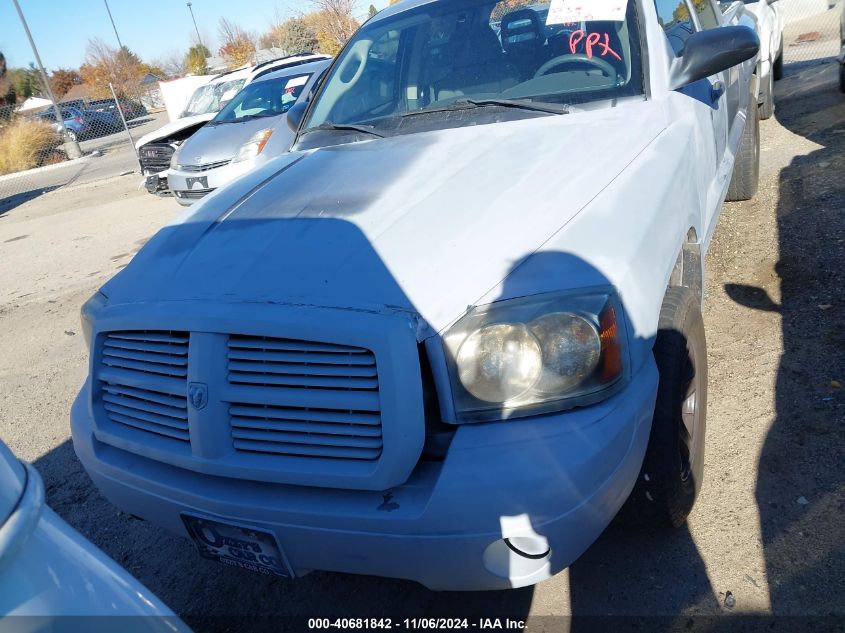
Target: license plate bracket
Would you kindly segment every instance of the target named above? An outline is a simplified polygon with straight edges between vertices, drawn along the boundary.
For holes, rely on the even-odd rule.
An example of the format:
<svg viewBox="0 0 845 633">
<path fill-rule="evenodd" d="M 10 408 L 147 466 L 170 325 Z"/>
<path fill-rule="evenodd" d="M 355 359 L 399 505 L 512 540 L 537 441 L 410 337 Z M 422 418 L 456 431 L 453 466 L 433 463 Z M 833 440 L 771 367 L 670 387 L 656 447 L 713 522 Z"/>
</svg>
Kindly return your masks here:
<svg viewBox="0 0 845 633">
<path fill-rule="evenodd" d="M 244 569 L 268 576 L 273 575 L 292 579 L 294 575 L 283 552 L 272 533 L 249 526 L 237 525 L 204 517 L 182 514 L 181 518 L 191 539 L 195 542 L 201 556 L 230 566 Z"/>
</svg>

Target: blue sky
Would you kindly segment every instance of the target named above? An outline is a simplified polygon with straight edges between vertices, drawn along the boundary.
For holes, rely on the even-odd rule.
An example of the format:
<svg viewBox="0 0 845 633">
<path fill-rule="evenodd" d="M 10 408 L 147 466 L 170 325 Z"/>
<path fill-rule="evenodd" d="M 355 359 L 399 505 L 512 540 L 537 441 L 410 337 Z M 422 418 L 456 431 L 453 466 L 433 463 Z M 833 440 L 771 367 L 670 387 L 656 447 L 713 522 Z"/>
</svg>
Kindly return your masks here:
<svg viewBox="0 0 845 633">
<path fill-rule="evenodd" d="M 48 71 L 60 67 L 76 68 L 83 62 L 88 38 L 99 37 L 111 46 L 117 45 L 103 0 L 71 0 L 59 3 L 54 0 L 18 0 Z M 194 28 L 185 0 L 108 0 L 122 42 L 148 62 L 177 52 L 184 53 L 191 44 Z M 221 16 L 236 22 L 248 30 L 263 34 L 277 16 L 285 17 L 306 11 L 310 8 L 307 0 L 192 0 L 194 14 L 204 41 L 211 39 L 216 43 L 218 21 Z M 11 0 L 0 0 L 0 49 L 4 54 L 10 67 L 26 66 L 34 59 L 24 31 Z M 380 9 L 387 5 L 387 0 L 359 0 L 359 11 L 363 16 L 371 2 Z"/>
</svg>

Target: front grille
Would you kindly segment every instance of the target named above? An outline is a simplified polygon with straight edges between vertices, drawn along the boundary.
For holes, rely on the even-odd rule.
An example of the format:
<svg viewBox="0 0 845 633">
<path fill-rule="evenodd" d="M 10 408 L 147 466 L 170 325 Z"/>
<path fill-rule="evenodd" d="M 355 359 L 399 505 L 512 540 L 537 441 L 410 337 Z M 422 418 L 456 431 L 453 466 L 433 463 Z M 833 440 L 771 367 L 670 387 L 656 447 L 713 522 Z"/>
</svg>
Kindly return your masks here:
<svg viewBox="0 0 845 633">
<path fill-rule="evenodd" d="M 225 166 L 231 163 L 231 159 L 227 160 L 219 161 L 216 162 L 198 165 L 179 165 L 178 168 L 183 171 L 197 173 L 208 171 Z"/>
<path fill-rule="evenodd" d="M 181 199 L 198 200 L 203 198 L 214 191 L 215 189 L 212 188 L 208 189 L 198 189 L 187 191 L 174 191 L 175 196 Z"/>
<path fill-rule="evenodd" d="M 351 346 L 252 336 L 230 336 L 228 343 L 228 383 L 237 397 L 228 403 L 234 449 L 239 452 L 308 457 L 374 461 L 381 457 L 383 445 L 378 376 L 375 356 L 370 350 Z"/>
<path fill-rule="evenodd" d="M 141 148 L 139 159 L 142 170 L 146 173 L 157 173 L 169 169 L 172 157 L 175 151 L 174 147 L 168 144 L 148 144 Z"/>
<path fill-rule="evenodd" d="M 187 409 L 187 375 L 189 334 L 182 332 L 163 332 L 133 331 L 108 333 L 104 338 L 100 361 L 101 399 L 108 419 L 116 424 L 184 442 L 190 442 Z"/>
</svg>

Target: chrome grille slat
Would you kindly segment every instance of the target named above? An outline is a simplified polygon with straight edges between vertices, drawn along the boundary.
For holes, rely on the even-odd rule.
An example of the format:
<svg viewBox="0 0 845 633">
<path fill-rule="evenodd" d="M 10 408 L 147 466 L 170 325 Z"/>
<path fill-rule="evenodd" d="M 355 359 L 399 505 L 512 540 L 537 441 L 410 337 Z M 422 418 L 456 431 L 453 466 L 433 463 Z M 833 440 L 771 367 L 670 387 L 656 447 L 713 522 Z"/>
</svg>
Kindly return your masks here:
<svg viewBox="0 0 845 633">
<path fill-rule="evenodd" d="M 370 350 L 349 345 L 252 336 L 230 335 L 228 343 L 228 385 L 222 397 L 228 404 L 233 445 L 238 453 L 256 453 L 293 457 L 373 461 L 380 458 L 383 448 L 378 375 L 375 356 Z"/>
<path fill-rule="evenodd" d="M 100 356 L 100 366 L 96 374 L 101 386 L 100 396 L 102 409 L 110 422 L 161 437 L 186 442 L 190 441 L 187 405 L 187 372 L 189 337 L 188 333 L 135 331 L 105 333 Z"/>
<path fill-rule="evenodd" d="M 231 159 L 196 165 L 180 165 L 177 167 L 183 171 L 193 173 L 199 173 L 212 170 L 218 168 L 225 166 L 231 163 Z"/>
<path fill-rule="evenodd" d="M 196 189 L 188 191 L 174 191 L 175 196 L 179 198 L 185 199 L 189 199 L 198 200 L 203 198 L 213 192 L 216 189 L 210 188 L 206 189 Z"/>
</svg>

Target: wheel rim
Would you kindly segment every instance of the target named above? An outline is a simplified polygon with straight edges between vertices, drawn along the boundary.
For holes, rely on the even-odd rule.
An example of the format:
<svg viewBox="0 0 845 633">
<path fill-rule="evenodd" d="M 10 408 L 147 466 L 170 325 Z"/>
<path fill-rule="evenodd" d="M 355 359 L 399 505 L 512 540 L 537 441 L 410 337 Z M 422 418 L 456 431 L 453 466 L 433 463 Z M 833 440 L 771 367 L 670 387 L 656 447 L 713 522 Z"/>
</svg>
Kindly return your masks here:
<svg viewBox="0 0 845 633">
<path fill-rule="evenodd" d="M 692 477 L 696 452 L 696 431 L 698 424 L 700 404 L 698 396 L 699 392 L 699 376 L 697 370 L 697 362 L 694 349 L 688 347 L 688 367 L 689 383 L 681 404 L 681 417 L 679 433 L 679 449 L 681 465 L 681 477 L 684 482 Z"/>
</svg>

